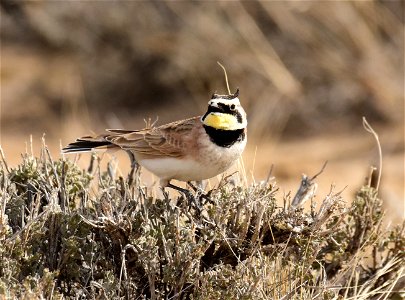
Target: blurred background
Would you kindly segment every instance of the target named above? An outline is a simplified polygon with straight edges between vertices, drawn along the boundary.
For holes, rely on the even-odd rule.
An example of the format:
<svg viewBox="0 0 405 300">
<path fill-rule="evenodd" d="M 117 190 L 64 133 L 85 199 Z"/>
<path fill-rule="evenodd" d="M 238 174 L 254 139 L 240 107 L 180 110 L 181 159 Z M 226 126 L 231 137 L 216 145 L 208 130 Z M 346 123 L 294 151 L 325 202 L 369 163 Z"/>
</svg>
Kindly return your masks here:
<svg viewBox="0 0 405 300">
<path fill-rule="evenodd" d="M 363 115 L 380 135 L 384 161 L 381 191 L 388 211 L 395 221 L 404 216 L 404 1 L 350 1 L 222 2 L 40 1 L 21 1 L 1 0 L 1 144 L 10 165 L 17 165 L 32 134 L 35 151 L 39 152 L 41 138 L 43 133 L 55 159 L 60 156 L 60 147 L 82 135 L 103 132 L 104 128 L 142 128 L 148 118 L 161 124 L 182 118 L 203 114 L 211 93 L 227 93 L 223 72 L 217 61 L 226 67 L 232 92 L 239 86 L 241 99 L 249 118 L 249 143 L 243 158 L 248 181 L 266 180 L 271 168 L 282 194 L 297 190 L 302 173 L 314 176 L 328 160 L 328 165 L 318 179 L 320 199 L 328 193 L 332 183 L 350 200 L 370 172 L 370 166 L 378 164 L 378 152 L 372 136 L 363 129 L 362 120 Z M 119 165 L 125 173 L 129 162 L 125 156 L 119 159 Z"/>
</svg>

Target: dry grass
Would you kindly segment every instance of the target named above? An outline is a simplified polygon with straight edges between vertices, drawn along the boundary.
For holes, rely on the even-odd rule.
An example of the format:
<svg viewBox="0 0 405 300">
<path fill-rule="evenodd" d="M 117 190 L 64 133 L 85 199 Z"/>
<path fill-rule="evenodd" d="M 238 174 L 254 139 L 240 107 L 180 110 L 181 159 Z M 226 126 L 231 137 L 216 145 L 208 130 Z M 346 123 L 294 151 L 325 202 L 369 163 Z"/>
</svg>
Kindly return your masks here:
<svg viewBox="0 0 405 300">
<path fill-rule="evenodd" d="M 187 206 L 182 196 L 169 198 L 168 193 L 155 199 L 144 186 L 129 184 L 126 178 L 115 177 L 108 168 L 105 172 L 99 169 L 97 159 L 93 159 L 88 170 L 80 170 L 75 163 L 68 160 L 53 160 L 44 147 L 39 158 L 26 154 L 18 167 L 9 169 L 3 159 L 0 171 L 1 198 L 0 208 L 0 294 L 6 298 L 26 298 L 67 299 L 80 297 L 95 299 L 140 298 L 165 299 L 401 299 L 400 289 L 404 281 L 405 238 L 404 225 L 389 229 L 382 228 L 383 213 L 377 191 L 369 186 L 364 186 L 357 194 L 351 205 L 347 206 L 339 193 L 332 190 L 321 202 L 318 209 L 313 202 L 310 211 L 305 211 L 299 201 L 290 207 L 291 198 L 287 196 L 283 207 L 276 206 L 276 198 L 281 197 L 272 181 L 260 182 L 247 186 L 237 184 L 234 177 L 225 178 L 208 194 L 215 204 L 206 203 L 201 214 Z"/>
</svg>

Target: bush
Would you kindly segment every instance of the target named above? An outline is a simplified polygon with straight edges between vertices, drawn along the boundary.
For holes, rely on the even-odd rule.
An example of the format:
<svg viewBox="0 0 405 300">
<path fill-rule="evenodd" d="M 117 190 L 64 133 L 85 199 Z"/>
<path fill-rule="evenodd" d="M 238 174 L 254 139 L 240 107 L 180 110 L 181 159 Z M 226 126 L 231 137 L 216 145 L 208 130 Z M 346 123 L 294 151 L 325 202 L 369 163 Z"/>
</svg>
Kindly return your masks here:
<svg viewBox="0 0 405 300">
<path fill-rule="evenodd" d="M 9 169 L 4 159 L 0 171 L 1 196 L 0 211 L 0 294 L 4 298 L 51 298 L 56 299 L 69 298 L 117 299 L 121 298 L 182 299 L 336 299 L 402 299 L 399 288 L 404 281 L 404 225 L 384 231 L 381 225 L 384 216 L 377 190 L 369 186 L 361 187 L 350 206 L 345 203 L 339 193 L 331 191 L 316 210 L 315 202 L 307 212 L 301 202 L 285 197 L 283 208 L 277 205 L 277 188 L 273 182 L 262 182 L 243 187 L 226 177 L 208 195 L 210 202 L 201 197 L 203 209 L 199 211 L 188 205 L 182 195 L 171 199 L 164 191 L 161 197 L 154 198 L 146 188 L 120 177 L 116 179 L 112 171 L 100 172 L 95 155 L 88 170 L 81 170 L 76 164 L 64 159 L 54 161 L 45 147 L 39 159 L 26 154 L 18 168 Z"/>
</svg>

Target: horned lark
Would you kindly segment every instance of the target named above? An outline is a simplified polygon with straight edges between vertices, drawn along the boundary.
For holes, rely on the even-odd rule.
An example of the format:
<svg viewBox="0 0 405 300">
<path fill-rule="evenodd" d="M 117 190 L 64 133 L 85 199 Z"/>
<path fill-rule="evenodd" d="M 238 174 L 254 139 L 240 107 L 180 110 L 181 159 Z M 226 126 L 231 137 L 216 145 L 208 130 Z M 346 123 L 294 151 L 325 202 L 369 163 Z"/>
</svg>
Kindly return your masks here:
<svg viewBox="0 0 405 300">
<path fill-rule="evenodd" d="M 170 180 L 175 179 L 181 181 L 199 181 L 211 178 L 225 171 L 237 160 L 244 150 L 247 140 L 247 123 L 246 114 L 239 101 L 239 89 L 235 94 L 225 95 L 213 94 L 208 103 L 208 108 L 205 115 L 174 122 L 161 126 L 136 130 L 108 129 L 108 133 L 94 137 L 86 136 L 78 139 L 63 149 L 64 153 L 86 152 L 95 149 L 122 149 L 128 152 L 136 162 L 160 178 L 160 186 L 165 187 L 171 187 L 183 192 L 185 190 L 171 184 Z"/>
</svg>

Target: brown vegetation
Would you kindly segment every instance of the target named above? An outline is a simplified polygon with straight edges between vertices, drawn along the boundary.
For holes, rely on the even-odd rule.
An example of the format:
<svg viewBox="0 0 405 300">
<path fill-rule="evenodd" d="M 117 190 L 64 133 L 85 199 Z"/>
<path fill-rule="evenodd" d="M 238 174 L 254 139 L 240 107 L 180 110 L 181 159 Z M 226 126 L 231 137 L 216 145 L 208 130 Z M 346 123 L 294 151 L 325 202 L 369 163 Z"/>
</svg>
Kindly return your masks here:
<svg viewBox="0 0 405 300">
<path fill-rule="evenodd" d="M 53 161 L 48 150 L 44 147 L 40 158 L 25 155 L 22 163 L 16 168 L 8 168 L 5 160 L 1 165 L 0 174 L 1 195 L 0 204 L 0 294 L 7 298 L 40 298 L 55 299 L 84 297 L 95 299 L 140 298 L 163 299 L 379 299 L 398 299 L 403 295 L 405 247 L 405 224 L 385 231 L 382 225 L 383 214 L 377 190 L 365 185 L 357 194 L 351 205 L 347 205 L 339 193 L 332 190 L 317 206 L 310 194 L 311 210 L 303 210 L 300 197 L 294 199 L 294 206 L 290 206 L 291 197 L 284 197 L 284 207 L 278 207 L 276 199 L 280 195 L 275 184 L 269 181 L 246 186 L 238 184 L 237 176 L 225 178 L 208 194 L 213 203 L 206 202 L 201 213 L 187 206 L 184 197 L 170 197 L 164 191 L 161 197 L 154 198 L 146 187 L 133 185 L 124 178 L 116 176 L 111 167 L 105 172 L 100 170 L 95 157 L 87 171 L 79 169 L 74 163 L 66 160 Z M 308 180 L 308 186 L 312 185 L 314 178 Z"/>
</svg>

